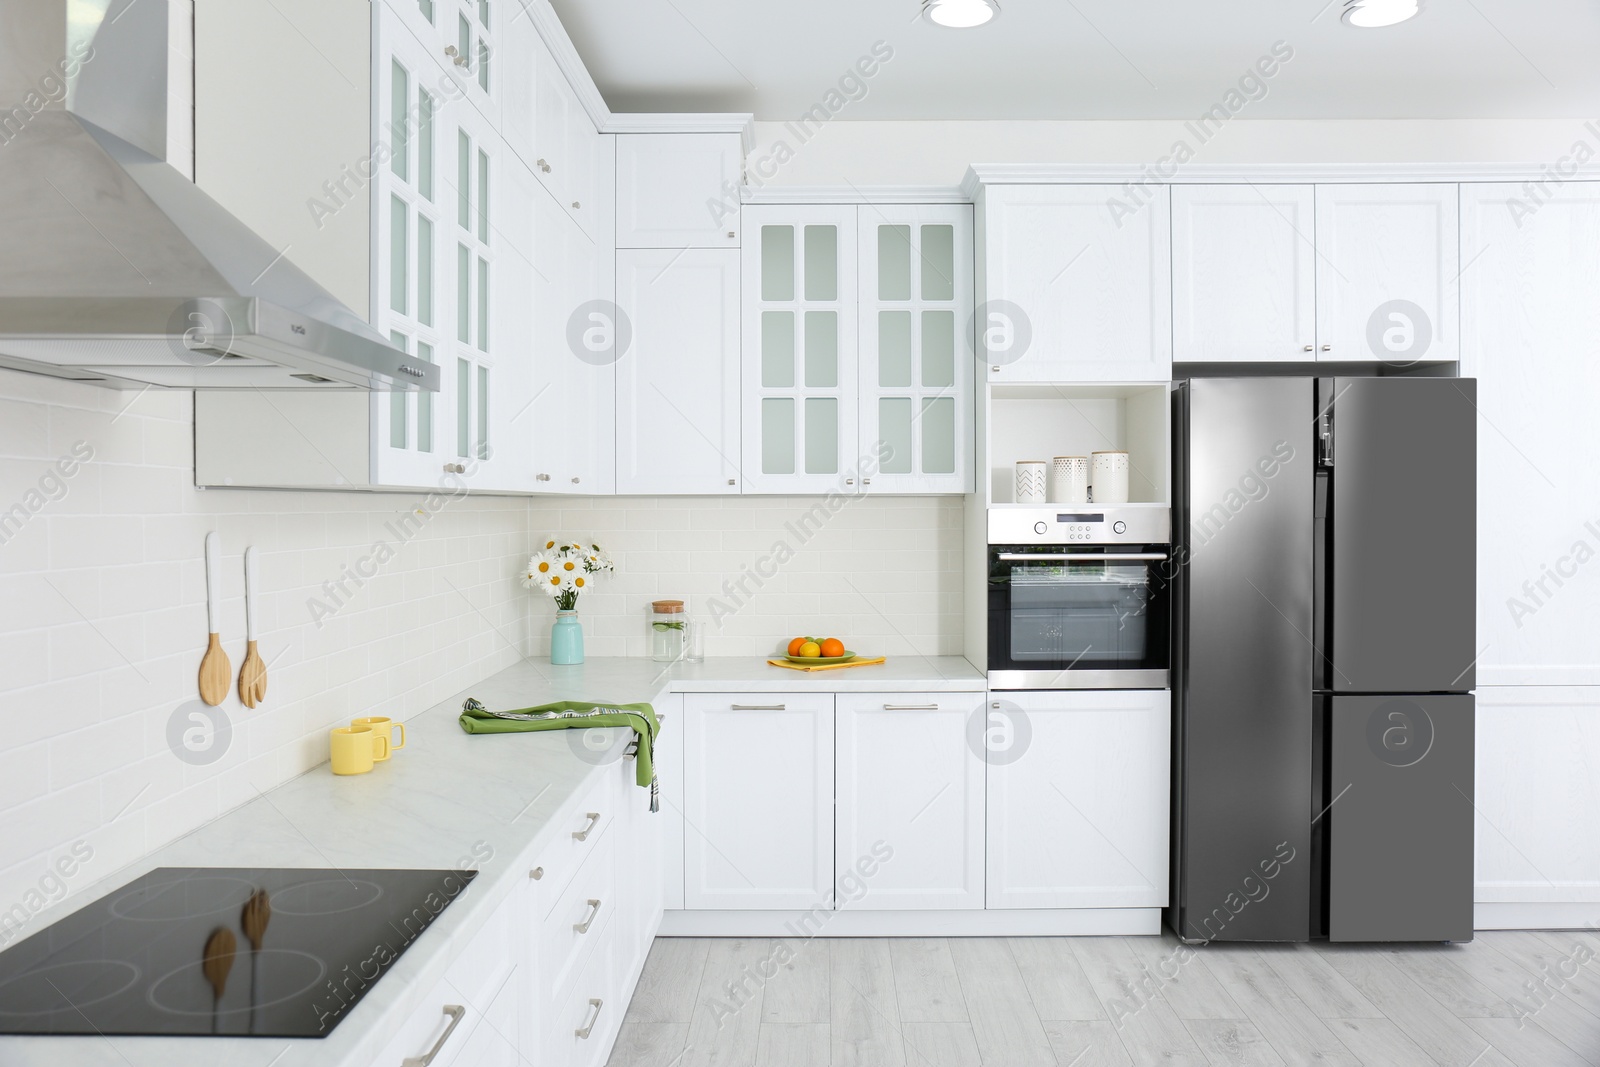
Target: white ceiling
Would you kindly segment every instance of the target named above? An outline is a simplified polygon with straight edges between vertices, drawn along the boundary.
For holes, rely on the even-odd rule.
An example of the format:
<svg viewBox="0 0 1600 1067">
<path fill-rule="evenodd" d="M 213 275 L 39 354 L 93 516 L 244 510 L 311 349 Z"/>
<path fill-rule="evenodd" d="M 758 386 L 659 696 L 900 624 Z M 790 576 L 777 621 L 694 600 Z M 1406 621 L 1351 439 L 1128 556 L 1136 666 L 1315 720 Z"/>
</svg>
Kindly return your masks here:
<svg viewBox="0 0 1600 1067">
<path fill-rule="evenodd" d="M 1238 112 L 1247 118 L 1548 118 L 1600 116 L 1600 7 L 1594 0 L 1423 0 L 1422 14 L 1400 26 L 1379 30 L 1353 30 L 1339 21 L 1343 0 L 1003 0 L 1003 15 L 986 27 L 960 32 L 922 22 L 918 0 L 551 0 L 610 107 L 617 112 L 754 111 L 758 120 L 792 120 L 819 102 L 878 40 L 893 48 L 893 58 L 868 82 L 866 96 L 839 111 L 840 119 L 1155 119 L 1193 117 L 1214 105 L 1277 40 L 1293 48 L 1293 56 L 1267 84 L 1267 93 Z"/>
</svg>

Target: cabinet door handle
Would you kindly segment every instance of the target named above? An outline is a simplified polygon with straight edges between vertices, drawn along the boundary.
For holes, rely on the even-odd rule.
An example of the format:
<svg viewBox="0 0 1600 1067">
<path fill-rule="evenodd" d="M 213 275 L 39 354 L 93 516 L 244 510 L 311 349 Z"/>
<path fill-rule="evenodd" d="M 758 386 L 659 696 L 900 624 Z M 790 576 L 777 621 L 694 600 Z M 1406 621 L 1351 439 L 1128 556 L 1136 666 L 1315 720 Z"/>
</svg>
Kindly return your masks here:
<svg viewBox="0 0 1600 1067">
<path fill-rule="evenodd" d="M 727 231 L 727 238 L 733 239 L 737 237 L 736 231 Z"/>
<path fill-rule="evenodd" d="M 461 474 L 465 473 L 465 465 L 457 463 L 448 463 L 443 465 L 443 471 L 446 473 Z"/>
<path fill-rule="evenodd" d="M 887 711 L 905 711 L 926 710 L 930 711 L 939 710 L 939 705 L 936 703 L 924 704 L 886 704 L 883 705 L 883 709 Z"/>
<path fill-rule="evenodd" d="M 530 879 L 537 881 L 542 879 L 544 875 L 544 868 L 540 866 L 533 869 L 529 872 Z"/>
<path fill-rule="evenodd" d="M 574 925 L 575 931 L 581 934 L 586 934 L 597 916 L 601 906 L 601 900 L 592 898 L 587 900 L 587 904 L 590 910 L 584 920 Z"/>
<path fill-rule="evenodd" d="M 603 1000 L 598 998 L 591 998 L 588 1002 L 593 1011 L 586 1025 L 579 1029 L 575 1030 L 575 1036 L 580 1039 L 588 1039 L 599 1017 L 603 1004 Z"/>
<path fill-rule="evenodd" d="M 464 1018 L 466 1011 L 465 1007 L 460 1005 L 443 1005 L 443 1013 L 451 1018 L 450 1023 L 429 1051 L 421 1057 L 408 1057 L 402 1062 L 402 1067 L 429 1067 Z"/>
<path fill-rule="evenodd" d="M 599 812 L 587 812 L 588 823 L 582 830 L 573 832 L 572 837 L 579 841 L 585 841 L 593 830 L 598 826 L 601 816 Z"/>
<path fill-rule="evenodd" d="M 1326 352 L 1331 351 L 1332 347 L 1331 343 L 1321 347 L 1321 351 Z"/>
<path fill-rule="evenodd" d="M 1304 346 L 1303 350 L 1307 352 L 1312 352 L 1315 350 L 1315 346 L 1309 344 Z"/>
<path fill-rule="evenodd" d="M 786 704 L 779 704 L 771 705 L 755 705 L 731 704 L 731 710 L 752 711 L 779 711 L 786 710 Z"/>
<path fill-rule="evenodd" d="M 536 161 L 536 164 L 543 173 L 551 173 L 552 168 L 547 162 L 547 161 L 541 158 Z"/>
<path fill-rule="evenodd" d="M 536 480 L 543 482 L 547 482 L 551 480 L 551 476 L 547 473 L 540 473 L 536 475 Z"/>
</svg>

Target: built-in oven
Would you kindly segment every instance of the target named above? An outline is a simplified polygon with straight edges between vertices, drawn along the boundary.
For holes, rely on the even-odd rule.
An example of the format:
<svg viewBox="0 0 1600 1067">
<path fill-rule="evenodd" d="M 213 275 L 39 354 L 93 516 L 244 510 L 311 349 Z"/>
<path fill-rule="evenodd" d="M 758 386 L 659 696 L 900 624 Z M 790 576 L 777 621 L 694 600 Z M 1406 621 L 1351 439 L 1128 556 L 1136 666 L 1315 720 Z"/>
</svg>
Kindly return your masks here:
<svg viewBox="0 0 1600 1067">
<path fill-rule="evenodd" d="M 991 689 L 1165 688 L 1169 685 L 1172 575 L 1170 513 L 1166 508 L 1075 505 L 991 510 L 988 515 L 988 684 Z"/>
</svg>

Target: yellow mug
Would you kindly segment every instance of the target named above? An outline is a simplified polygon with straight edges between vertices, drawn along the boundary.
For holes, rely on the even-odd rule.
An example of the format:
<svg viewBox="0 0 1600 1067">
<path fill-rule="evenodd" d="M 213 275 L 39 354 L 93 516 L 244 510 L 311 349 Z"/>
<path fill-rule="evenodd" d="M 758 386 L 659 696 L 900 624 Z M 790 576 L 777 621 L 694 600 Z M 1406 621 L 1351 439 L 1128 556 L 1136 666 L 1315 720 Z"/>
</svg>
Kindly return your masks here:
<svg viewBox="0 0 1600 1067">
<path fill-rule="evenodd" d="M 337 728 L 332 731 L 330 742 L 331 769 L 335 775 L 353 775 L 371 772 L 377 752 L 381 750 L 384 758 L 388 758 L 388 738 L 374 732 L 369 726 L 354 726 L 346 728 Z"/>
<path fill-rule="evenodd" d="M 405 723 L 398 723 L 385 715 L 369 715 L 365 718 L 351 718 L 350 726 L 368 726 L 380 737 L 384 737 L 389 744 L 380 756 L 374 749 L 373 758 L 381 763 L 389 757 L 389 753 L 396 752 L 405 746 Z M 395 744 L 395 734 L 400 734 L 400 744 Z"/>
</svg>

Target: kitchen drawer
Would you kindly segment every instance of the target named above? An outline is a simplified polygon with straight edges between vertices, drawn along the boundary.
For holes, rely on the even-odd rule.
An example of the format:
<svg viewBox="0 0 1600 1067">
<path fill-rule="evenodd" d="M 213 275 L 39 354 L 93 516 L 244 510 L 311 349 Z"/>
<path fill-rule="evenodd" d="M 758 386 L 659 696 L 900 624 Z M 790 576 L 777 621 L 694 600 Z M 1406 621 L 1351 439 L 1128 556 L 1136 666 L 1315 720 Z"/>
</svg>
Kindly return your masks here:
<svg viewBox="0 0 1600 1067">
<path fill-rule="evenodd" d="M 456 1064 L 499 1064 L 504 1058 L 508 1046 L 514 1059 L 517 1039 L 516 952 L 519 897 L 514 895 L 500 906 L 432 989 L 405 1018 L 374 1063 L 376 1067 L 397 1067 L 408 1058 L 422 1057 L 438 1047 L 430 1067 L 451 1067 Z M 476 1044 L 476 1059 L 465 1057 L 466 1049 Z M 476 1030 L 487 1029 L 492 1034 L 477 1039 Z"/>
<path fill-rule="evenodd" d="M 563 816 L 557 816 L 558 836 L 543 849 L 530 873 L 534 886 L 534 914 L 547 917 L 562 898 L 564 892 L 586 860 L 596 849 L 617 817 L 619 809 L 615 776 L 602 767 L 597 769 L 582 795 L 582 799 Z"/>
<path fill-rule="evenodd" d="M 603 923 L 597 932 L 599 942 L 574 981 L 560 988 L 556 1006 L 543 1016 L 548 1021 L 543 1043 L 545 1051 L 544 1062 L 555 1067 L 597 1067 L 605 1062 L 627 1006 L 620 994 L 614 958 L 615 923 Z"/>
<path fill-rule="evenodd" d="M 564 991 L 570 989 L 573 978 L 583 967 L 599 942 L 602 929 L 609 927 L 618 909 L 616 867 L 620 834 L 612 833 L 604 836 L 543 921 L 536 927 L 535 938 L 539 970 L 536 1002 L 542 1005 L 553 1003 Z"/>
</svg>

